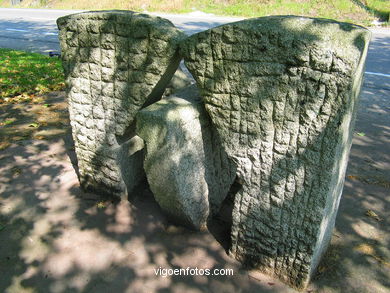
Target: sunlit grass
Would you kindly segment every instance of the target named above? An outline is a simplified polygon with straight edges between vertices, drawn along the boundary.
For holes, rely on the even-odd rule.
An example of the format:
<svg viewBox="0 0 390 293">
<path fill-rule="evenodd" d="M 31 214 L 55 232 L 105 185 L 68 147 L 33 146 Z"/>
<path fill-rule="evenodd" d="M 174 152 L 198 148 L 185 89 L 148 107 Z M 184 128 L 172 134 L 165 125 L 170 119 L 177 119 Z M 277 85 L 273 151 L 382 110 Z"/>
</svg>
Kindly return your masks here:
<svg viewBox="0 0 390 293">
<path fill-rule="evenodd" d="M 40 94 L 52 91 L 64 89 L 64 77 L 60 59 L 52 58 L 39 54 L 7 49 L 0 49 L 0 101 L 8 100 L 18 96 L 28 97 L 29 95 Z"/>
<path fill-rule="evenodd" d="M 13 143 L 28 139 L 47 139 L 57 137 L 57 129 L 62 130 L 61 135 L 66 131 L 68 123 L 67 119 L 66 106 L 58 103 L 52 106 L 51 101 L 48 101 L 50 92 L 64 89 L 64 77 L 60 59 L 52 58 L 39 54 L 25 52 L 7 49 L 0 49 L 0 151 L 7 149 Z"/>
<path fill-rule="evenodd" d="M 388 19 L 390 8 L 390 1 L 386 0 L 280 0 L 173 0 L 169 1 L 159 0 L 103 0 L 99 1 L 87 0 L 82 1 L 66 0 L 24 0 L 18 7 L 48 8 L 65 9 L 99 10 L 108 9 L 122 9 L 143 12 L 141 11 L 175 13 L 187 13 L 195 10 L 199 10 L 203 12 L 219 15 L 245 17 L 257 17 L 271 15 L 298 15 L 327 18 L 359 24 L 368 25 L 378 16 L 383 20 Z M 9 0 L 0 0 L 0 7 L 9 7 Z"/>
<path fill-rule="evenodd" d="M 377 14 L 384 20 L 390 21 L 390 1 L 388 0 L 365 0 L 364 2 L 366 3 L 367 7 L 375 13 Z"/>
</svg>

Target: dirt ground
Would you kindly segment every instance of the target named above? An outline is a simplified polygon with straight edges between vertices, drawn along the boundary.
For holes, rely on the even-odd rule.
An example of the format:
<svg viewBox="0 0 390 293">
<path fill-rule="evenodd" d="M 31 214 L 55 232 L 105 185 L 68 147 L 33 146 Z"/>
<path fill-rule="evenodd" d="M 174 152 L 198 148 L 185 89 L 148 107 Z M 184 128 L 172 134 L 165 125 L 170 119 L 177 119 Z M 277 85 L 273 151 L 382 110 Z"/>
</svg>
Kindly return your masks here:
<svg viewBox="0 0 390 293">
<path fill-rule="evenodd" d="M 254 271 L 247 271 L 227 255 L 223 246 L 228 238 L 222 219 L 211 232 L 194 232 L 170 224 L 161 212 L 145 182 L 126 200 L 114 202 L 80 190 L 75 170 L 76 159 L 71 138 L 64 94 L 56 92 L 39 99 L 35 103 L 0 105 L 0 243 L 0 292 L 14 293 L 31 292 L 264 292 L 296 292 L 278 281 Z M 363 90 L 343 195 L 331 244 L 306 292 L 390 292 L 390 105 L 390 88 L 373 89 L 366 85 Z M 160 268 L 232 268 L 234 276 L 156 276 L 155 271 Z"/>
</svg>

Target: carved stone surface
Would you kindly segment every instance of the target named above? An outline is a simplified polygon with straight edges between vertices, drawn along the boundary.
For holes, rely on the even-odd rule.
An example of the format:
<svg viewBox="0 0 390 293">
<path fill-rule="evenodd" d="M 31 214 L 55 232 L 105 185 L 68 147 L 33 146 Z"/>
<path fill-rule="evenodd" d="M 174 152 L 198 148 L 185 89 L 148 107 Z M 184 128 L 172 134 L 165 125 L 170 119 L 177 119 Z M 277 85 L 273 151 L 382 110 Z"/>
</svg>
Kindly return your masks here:
<svg viewBox="0 0 390 293">
<path fill-rule="evenodd" d="M 177 53 L 177 43 L 186 36 L 172 25 L 168 20 L 128 11 L 103 11 L 76 14 L 59 18 L 57 22 L 60 32 L 59 36 L 66 79 L 70 118 L 78 162 L 80 183 L 84 188 L 100 192 L 117 195 L 125 194 L 132 189 L 142 176 L 142 141 L 134 135 L 134 117 L 140 108 L 159 100 L 181 60 Z"/>
<path fill-rule="evenodd" d="M 329 242 L 334 224 L 343 185 L 351 139 L 357 99 L 360 88 L 370 33 L 361 27 L 326 20 L 287 16 L 252 19 L 225 25 L 191 36 L 182 45 L 181 49 L 186 65 L 196 80 L 212 122 L 221 138 L 224 149 L 237 166 L 237 177 L 243 188 L 236 194 L 233 213 L 232 240 L 231 252 L 238 260 L 274 275 L 299 289 L 306 285 Z"/>
<path fill-rule="evenodd" d="M 209 118 L 205 111 L 196 87 L 192 86 L 172 96 L 166 98 L 140 111 L 137 115 L 137 134 L 146 141 L 146 153 L 144 167 L 150 187 L 159 205 L 172 219 L 181 224 L 185 224 L 195 229 L 201 229 L 205 227 L 210 214 L 215 214 L 226 196 L 235 176 L 235 172 L 225 172 L 232 169 L 231 163 L 220 146 L 219 139 L 212 129 Z"/>
</svg>

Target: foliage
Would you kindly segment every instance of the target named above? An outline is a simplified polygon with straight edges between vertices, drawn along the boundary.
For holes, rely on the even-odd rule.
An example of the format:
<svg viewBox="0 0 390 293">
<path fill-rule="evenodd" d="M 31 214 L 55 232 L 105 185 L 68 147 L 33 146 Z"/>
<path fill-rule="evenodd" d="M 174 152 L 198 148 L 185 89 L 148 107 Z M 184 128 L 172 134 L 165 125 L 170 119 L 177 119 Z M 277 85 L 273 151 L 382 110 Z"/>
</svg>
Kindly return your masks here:
<svg viewBox="0 0 390 293">
<path fill-rule="evenodd" d="M 7 49 L 0 49 L 0 102 L 16 100 L 17 98 L 30 99 L 32 95 L 41 94 L 52 91 L 64 89 L 64 77 L 60 59 L 52 58 L 39 54 Z"/>
<path fill-rule="evenodd" d="M 138 11 L 144 11 L 174 13 L 185 13 L 197 10 L 218 15 L 224 15 L 246 17 L 256 17 L 270 15 L 289 15 L 287 14 L 335 19 L 341 21 L 345 21 L 368 25 L 377 17 L 383 20 L 388 20 L 390 8 L 390 1 L 386 0 L 276 0 L 173 0 L 169 1 L 159 0 L 102 0 L 97 2 L 92 0 L 77 1 L 73 0 L 47 0 L 43 1 L 29 0 L 25 0 L 17 7 L 22 7 L 68 9 L 84 9 L 88 10 L 111 9 L 124 9 Z M 9 0 L 0 0 L 0 7 L 9 7 Z"/>
<path fill-rule="evenodd" d="M 364 2 L 363 0 L 365 6 L 373 13 L 378 16 L 383 20 L 388 21 L 390 21 L 390 1 L 388 0 L 365 0 Z"/>
<path fill-rule="evenodd" d="M 67 131 L 69 124 L 67 110 L 67 105 L 65 101 L 63 92 L 55 92 L 64 88 L 64 77 L 60 60 L 56 58 L 52 58 L 38 54 L 6 49 L 0 49 L 0 151 L 7 149 L 10 145 L 28 139 L 51 139 L 63 134 Z"/>
</svg>

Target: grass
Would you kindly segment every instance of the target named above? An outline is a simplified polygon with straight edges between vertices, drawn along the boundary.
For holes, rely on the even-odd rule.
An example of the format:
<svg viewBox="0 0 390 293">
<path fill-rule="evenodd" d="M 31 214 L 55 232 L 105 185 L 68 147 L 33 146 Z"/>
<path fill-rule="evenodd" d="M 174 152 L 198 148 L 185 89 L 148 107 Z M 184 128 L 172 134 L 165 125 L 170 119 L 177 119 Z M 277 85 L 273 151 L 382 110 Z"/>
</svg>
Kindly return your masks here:
<svg viewBox="0 0 390 293">
<path fill-rule="evenodd" d="M 7 49 L 0 49 L 0 151 L 8 148 L 11 144 L 28 139 L 48 139 L 55 138 L 65 133 L 69 126 L 67 110 L 67 106 L 62 92 L 58 92 L 64 88 L 64 77 L 60 59 L 52 58 L 39 54 L 25 52 Z"/>
<path fill-rule="evenodd" d="M 64 77 L 60 59 L 52 58 L 39 54 L 7 49 L 0 49 L 0 103 L 2 103 L 23 98 L 24 99 L 30 99 L 35 95 L 63 89 L 64 85 Z"/>
<path fill-rule="evenodd" d="M 275 0 L 173 0 L 169 1 L 157 0 L 101 0 L 97 2 L 93 0 L 76 1 L 74 0 L 24 0 L 19 7 L 49 8 L 64 9 L 82 9 L 89 10 L 112 9 L 124 9 L 138 11 L 143 11 L 173 13 L 185 13 L 197 10 L 218 15 L 246 17 L 257 17 L 269 15 L 284 15 L 289 14 L 328 18 L 360 24 L 369 25 L 374 19 L 378 18 L 388 21 L 390 9 L 390 1 L 386 0 Z M 5 7 L 9 7 L 10 0 L 0 0 L 0 6 Z"/>
<path fill-rule="evenodd" d="M 383 20 L 390 22 L 390 1 L 388 0 L 366 0 L 366 7 L 372 12 Z"/>
</svg>

